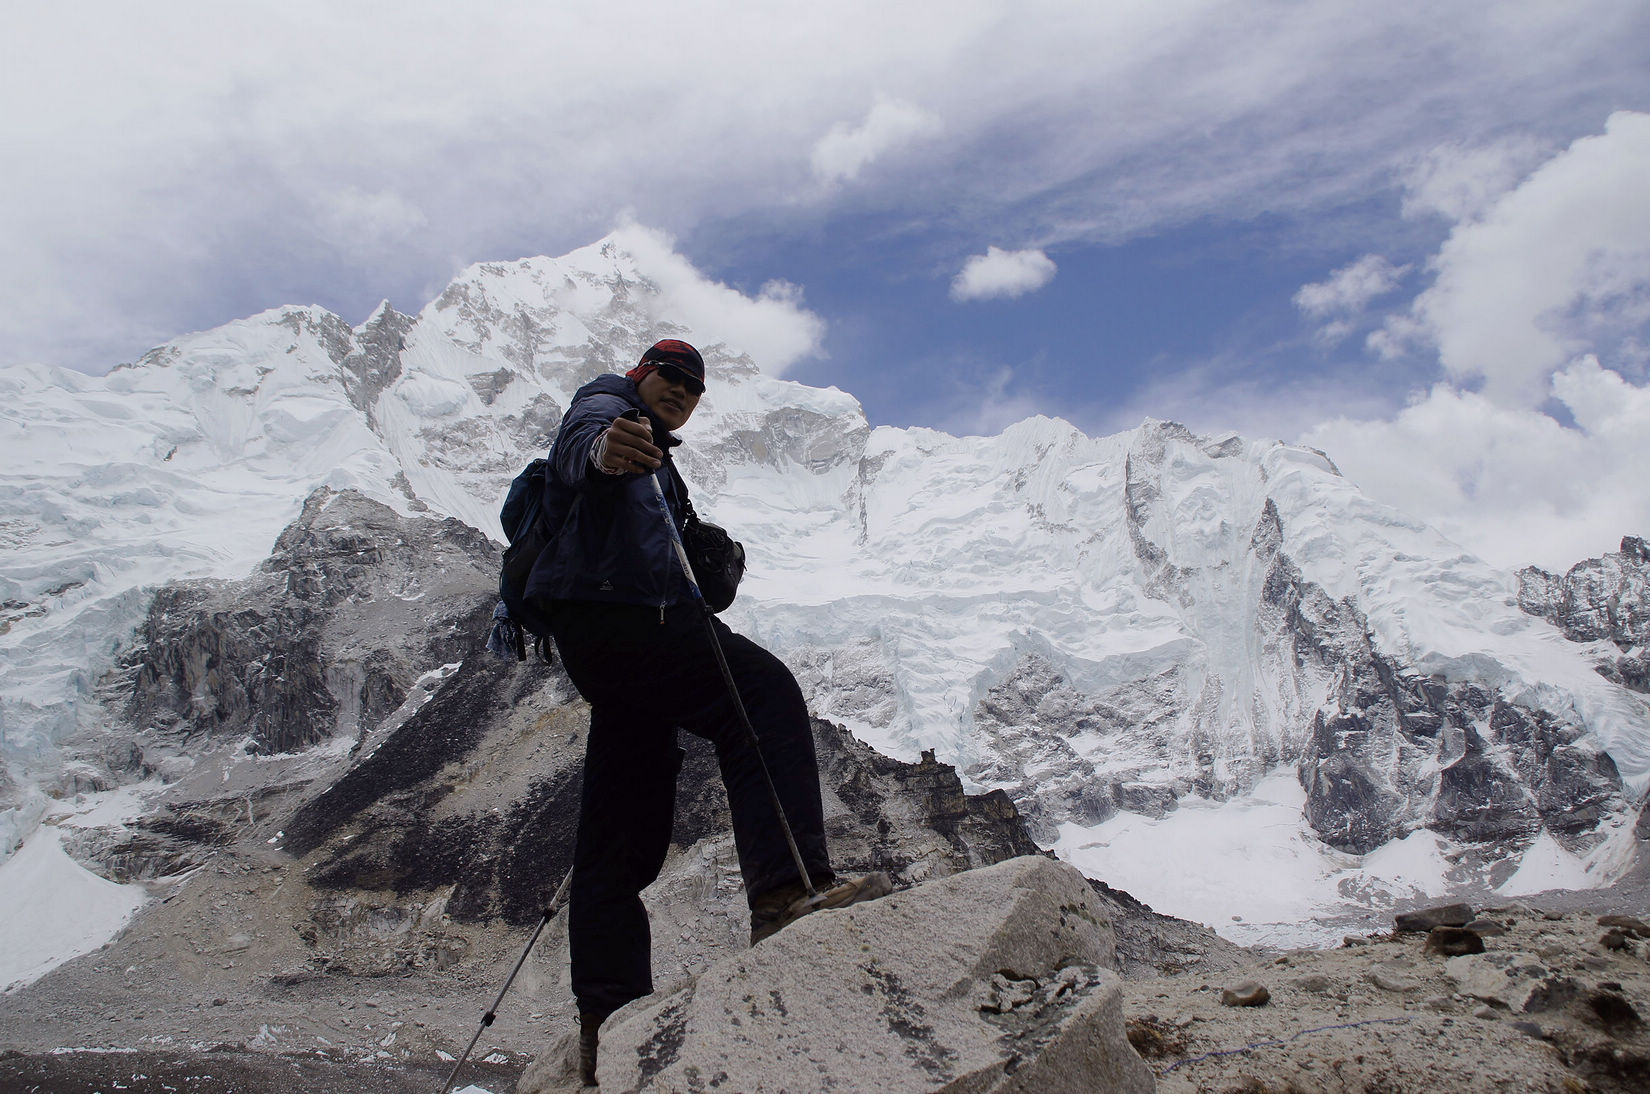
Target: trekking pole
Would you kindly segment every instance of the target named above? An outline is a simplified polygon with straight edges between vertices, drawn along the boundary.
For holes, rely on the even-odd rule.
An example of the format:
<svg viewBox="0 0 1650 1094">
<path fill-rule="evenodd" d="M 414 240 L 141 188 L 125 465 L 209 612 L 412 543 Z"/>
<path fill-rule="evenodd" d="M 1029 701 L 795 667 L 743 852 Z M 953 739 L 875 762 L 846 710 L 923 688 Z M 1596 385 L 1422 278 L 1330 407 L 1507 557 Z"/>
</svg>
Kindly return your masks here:
<svg viewBox="0 0 1650 1094">
<path fill-rule="evenodd" d="M 573 872 L 571 867 L 546 907 L 538 924 L 521 956 L 489 1009 L 482 1017 L 480 1026 L 450 1072 L 440 1094 L 447 1094 L 451 1090 L 456 1076 L 475 1046 L 483 1032 L 495 1021 L 497 1009 L 532 950 L 545 927 L 556 913 L 568 890 Z"/>
<path fill-rule="evenodd" d="M 674 550 L 693 597 L 701 605 L 708 638 L 742 728 L 762 773 L 772 806 L 792 856 L 809 902 L 818 898 L 761 750 L 760 744 L 734 680 L 723 649 L 714 627 L 714 614 L 704 599 L 694 574 L 679 532 L 672 518 L 656 471 L 649 476 Z"/>
</svg>

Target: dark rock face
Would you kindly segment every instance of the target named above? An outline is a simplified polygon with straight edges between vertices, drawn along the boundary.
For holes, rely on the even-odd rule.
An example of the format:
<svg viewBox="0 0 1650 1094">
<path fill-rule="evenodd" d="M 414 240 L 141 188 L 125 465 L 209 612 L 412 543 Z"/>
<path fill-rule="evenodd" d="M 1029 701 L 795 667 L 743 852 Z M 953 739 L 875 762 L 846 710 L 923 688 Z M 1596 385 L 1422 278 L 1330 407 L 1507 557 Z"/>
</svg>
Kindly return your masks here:
<svg viewBox="0 0 1650 1094">
<path fill-rule="evenodd" d="M 338 362 L 345 390 L 352 405 L 366 415 L 369 426 L 376 429 L 375 407 L 378 396 L 402 374 L 400 355 L 405 343 L 405 335 L 417 321 L 386 306 L 352 337 L 354 350 Z"/>
<path fill-rule="evenodd" d="M 309 880 L 324 888 L 390 891 L 400 896 L 453 886 L 445 911 L 455 919 L 531 923 L 571 865 L 581 789 L 580 766 L 587 715 L 557 668 L 506 663 L 483 653 L 473 655 L 426 705 L 341 779 L 300 808 L 285 827 L 287 851 L 309 861 Z M 835 865 L 843 874 L 885 869 L 901 876 L 941 876 L 1039 851 L 1006 794 L 965 795 L 954 769 L 927 758 L 911 765 L 876 754 L 841 727 L 816 719 L 814 728 L 823 784 L 847 809 L 833 813 L 828 831 Z M 672 841 L 680 850 L 730 831 L 731 822 L 714 752 L 709 744 L 686 734 Z M 534 765 L 518 769 L 506 792 L 501 789 L 499 742 L 522 732 L 526 725 L 545 739 L 533 748 Z M 486 773 L 487 787 L 476 791 L 477 771 Z"/>
<path fill-rule="evenodd" d="M 501 917 L 512 924 L 532 923 L 571 864 L 581 786 L 576 749 L 564 748 L 537 770 L 523 771 L 504 794 L 496 784 L 479 793 L 468 792 L 476 771 L 498 767 L 483 745 L 488 739 L 517 728 L 540 704 L 566 706 L 564 686 L 548 667 L 528 662 L 523 669 L 482 652 L 471 655 L 435 696 L 340 779 L 298 809 L 286 827 L 285 850 L 301 859 L 320 849 L 307 869 L 310 882 L 322 888 L 376 890 L 403 895 L 453 886 L 446 912 L 461 921 Z"/>
<path fill-rule="evenodd" d="M 1526 612 L 1546 619 L 1560 627 L 1571 641 L 1613 644 L 1615 651 L 1601 652 L 1595 668 L 1608 679 L 1639 692 L 1650 692 L 1650 545 L 1641 537 L 1627 536 L 1622 539 L 1619 552 L 1580 562 L 1561 576 L 1531 566 L 1519 572 L 1519 605 Z"/>
<path fill-rule="evenodd" d="M 485 590 L 496 577 L 497 549 L 486 537 L 457 521 L 410 521 L 359 495 L 322 489 L 308 499 L 299 518 L 283 532 L 259 573 L 242 582 L 197 581 L 168 586 L 158 592 L 126 667 L 131 679 L 125 714 L 139 726 L 176 738 L 249 738 L 252 750 L 277 754 L 307 747 L 339 731 L 366 732 L 400 704 L 418 673 L 459 659 L 492 608 Z"/>
<path fill-rule="evenodd" d="M 1464 927 L 1474 920 L 1474 910 L 1469 904 L 1456 903 L 1401 913 L 1394 916 L 1394 930 L 1400 932 L 1426 932 L 1441 926 Z"/>
<path fill-rule="evenodd" d="M 839 871 L 851 873 L 882 869 L 902 879 L 942 876 L 1042 851 L 1031 838 L 1013 800 L 999 789 L 983 795 L 966 795 L 954 767 L 936 762 L 932 752 L 925 752 L 915 765 L 881 755 L 838 725 L 815 718 L 814 733 L 822 783 L 846 808 L 847 814 L 828 819 L 828 834 Z"/>
<path fill-rule="evenodd" d="M 257 750 L 274 752 L 300 748 L 326 737 L 336 716 L 337 702 L 327 688 L 314 612 L 300 605 L 270 609 L 228 606 L 237 599 L 233 586 L 212 582 L 194 582 L 162 589 L 155 597 L 140 637 L 143 644 L 127 716 L 141 725 L 172 724 L 215 737 L 249 736 Z"/>
<path fill-rule="evenodd" d="M 1579 839 L 1593 832 L 1603 818 L 1627 808 L 1619 775 L 1609 756 L 1580 743 L 1581 728 L 1549 712 L 1520 707 L 1471 684 L 1436 681 L 1403 674 L 1390 661 L 1371 651 L 1366 662 L 1349 664 L 1350 693 L 1343 691 L 1340 711 L 1317 722 L 1300 772 L 1308 794 L 1307 816 L 1328 843 L 1361 854 L 1421 826 L 1466 842 L 1522 847 L 1543 825 L 1561 839 Z"/>
<path fill-rule="evenodd" d="M 1521 848 L 1543 824 L 1562 839 L 1591 833 L 1607 814 L 1626 808 L 1619 775 L 1607 755 L 1579 744 L 1582 728 L 1548 712 L 1520 707 L 1476 685 L 1416 675 L 1374 649 L 1367 620 L 1350 602 L 1333 602 L 1320 588 L 1304 581 L 1297 567 L 1284 554 L 1272 555 L 1266 581 L 1265 601 L 1279 611 L 1297 662 L 1334 675 L 1330 702 L 1317 712 L 1299 770 L 1308 797 L 1306 816 L 1327 843 L 1360 855 L 1422 826 L 1467 842 Z M 1263 525 L 1278 518 L 1269 501 Z M 1274 540 L 1257 530 L 1256 542 Z"/>
<path fill-rule="evenodd" d="M 1500 854 L 1521 850 L 1543 826 L 1580 852 L 1603 819 L 1628 807 L 1611 758 L 1582 742 L 1583 730 L 1570 716 L 1518 705 L 1482 685 L 1417 674 L 1375 648 L 1370 622 L 1351 600 L 1338 600 L 1307 578 L 1286 552 L 1279 510 L 1269 499 L 1248 539 L 1250 578 L 1229 574 L 1200 575 L 1176 566 L 1148 531 L 1163 522 L 1161 490 L 1152 470 L 1167 445 L 1190 437 L 1172 424 L 1144 438 L 1129 458 L 1125 499 L 1134 551 L 1153 578 L 1148 590 L 1177 610 L 1206 611 L 1188 591 L 1216 586 L 1249 599 L 1224 609 L 1254 617 L 1260 674 L 1278 714 L 1296 720 L 1274 739 L 1223 740 L 1217 732 L 1183 729 L 1184 703 L 1217 704 L 1227 684 L 1209 674 L 1199 695 L 1187 696 L 1179 669 L 1091 696 L 1076 689 L 1046 657 L 1031 652 L 981 698 L 975 712 L 975 726 L 991 744 L 988 758 L 967 771 L 976 782 L 1005 786 L 1022 806 L 1035 837 L 1051 842 L 1061 822 L 1097 825 L 1121 809 L 1162 818 L 1186 792 L 1218 798 L 1242 792 L 1274 767 L 1293 765 L 1307 794 L 1304 815 L 1319 835 L 1334 848 L 1360 855 L 1422 827 Z M 1625 592 L 1581 616 L 1639 625 L 1640 611 Z M 1638 546 L 1621 556 L 1637 567 Z"/>
</svg>

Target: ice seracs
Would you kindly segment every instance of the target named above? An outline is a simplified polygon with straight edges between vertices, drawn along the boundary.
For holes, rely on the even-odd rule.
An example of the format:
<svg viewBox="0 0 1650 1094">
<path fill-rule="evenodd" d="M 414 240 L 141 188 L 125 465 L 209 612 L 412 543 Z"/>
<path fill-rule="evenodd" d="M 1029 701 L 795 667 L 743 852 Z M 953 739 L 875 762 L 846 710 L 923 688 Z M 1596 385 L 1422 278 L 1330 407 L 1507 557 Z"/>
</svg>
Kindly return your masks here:
<svg viewBox="0 0 1650 1094">
<path fill-rule="evenodd" d="M 1423 832 L 1444 841 L 1456 875 L 1503 878 L 1546 839 L 1602 877 L 1621 858 L 1606 846 L 1650 778 L 1650 718 L 1643 693 L 1594 671 L 1599 649 L 1570 641 L 1510 575 L 1471 557 L 1438 533 L 1363 495 L 1323 452 L 1155 422 L 1097 439 L 1056 418 L 1031 418 L 988 438 L 870 425 L 852 395 L 769 377 L 740 347 L 680 325 L 644 264 L 611 238 L 565 256 L 471 266 L 414 317 L 384 305 L 358 327 L 318 308 L 282 308 L 175 341 L 101 378 L 23 366 L 2 371 L 5 520 L 0 526 L 0 714 L 4 727 L 9 843 L 26 834 L 68 756 L 95 755 L 98 736 L 121 731 L 93 694 L 168 580 L 249 574 L 318 486 L 356 491 L 401 513 L 454 517 L 498 540 L 497 503 L 512 474 L 546 446 L 573 390 L 596 374 L 625 369 L 658 336 L 685 336 L 705 350 L 712 382 L 681 455 L 701 511 L 746 542 L 750 573 L 728 620 L 788 658 L 816 711 L 905 760 L 928 750 L 961 768 L 975 789 L 1008 788 L 1043 838 L 1068 852 L 1122 838 L 1109 825 L 1281 803 L 1277 779 L 1295 780 L 1297 824 L 1276 838 L 1313 862 L 1299 907 L 1318 907 L 1368 855 Z M 1139 896 L 1170 912 L 1189 893 L 1165 876 Z M 1402 887 L 1359 874 L 1360 900 Z"/>
</svg>

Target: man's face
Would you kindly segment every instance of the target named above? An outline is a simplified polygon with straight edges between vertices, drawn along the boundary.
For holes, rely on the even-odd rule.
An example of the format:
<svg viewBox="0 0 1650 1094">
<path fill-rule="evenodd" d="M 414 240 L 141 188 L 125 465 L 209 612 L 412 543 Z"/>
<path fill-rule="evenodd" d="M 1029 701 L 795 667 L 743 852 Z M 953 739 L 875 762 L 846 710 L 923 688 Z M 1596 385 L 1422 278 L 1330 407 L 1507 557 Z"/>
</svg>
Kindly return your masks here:
<svg viewBox="0 0 1650 1094">
<path fill-rule="evenodd" d="M 669 431 L 677 430 L 688 421 L 697 405 L 701 394 L 688 388 L 690 384 L 698 389 L 698 383 L 693 377 L 670 365 L 663 365 L 643 378 L 638 385 L 638 392 L 654 421 Z"/>
</svg>

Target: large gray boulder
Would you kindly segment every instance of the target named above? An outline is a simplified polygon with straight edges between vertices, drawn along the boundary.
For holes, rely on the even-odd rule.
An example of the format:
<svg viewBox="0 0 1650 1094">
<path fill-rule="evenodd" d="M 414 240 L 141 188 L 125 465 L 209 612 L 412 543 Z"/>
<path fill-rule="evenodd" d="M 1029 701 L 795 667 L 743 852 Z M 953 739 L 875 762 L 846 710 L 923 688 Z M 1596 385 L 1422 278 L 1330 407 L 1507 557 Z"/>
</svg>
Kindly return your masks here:
<svg viewBox="0 0 1650 1094">
<path fill-rule="evenodd" d="M 930 882 L 874 902 L 808 916 L 755 948 L 721 959 L 680 990 L 639 1000 L 613 1015 L 602 1029 L 598 1075 L 603 1091 L 916 1092 L 987 1094 L 1154 1090 L 1153 1076 L 1126 1040 L 1120 980 L 1109 969 L 1114 963 L 1114 934 L 1090 886 L 1075 869 L 1048 858 L 1028 856 Z M 558 1051 L 528 1073 L 519 1088 L 525 1094 L 573 1089 L 576 1085 Z"/>
</svg>

